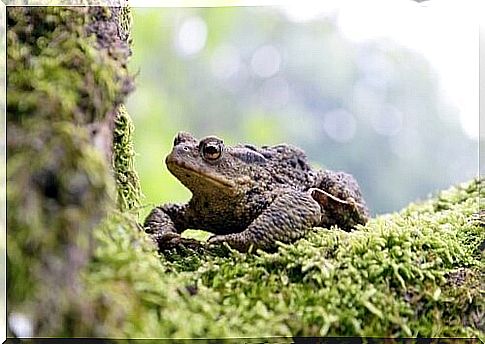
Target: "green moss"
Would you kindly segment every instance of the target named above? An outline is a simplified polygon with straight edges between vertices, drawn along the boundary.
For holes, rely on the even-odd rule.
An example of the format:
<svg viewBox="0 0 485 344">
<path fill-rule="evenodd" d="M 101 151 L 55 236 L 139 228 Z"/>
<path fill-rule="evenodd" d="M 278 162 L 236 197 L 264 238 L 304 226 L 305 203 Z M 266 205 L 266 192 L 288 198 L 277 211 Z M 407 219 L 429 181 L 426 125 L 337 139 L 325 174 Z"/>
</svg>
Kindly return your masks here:
<svg viewBox="0 0 485 344">
<path fill-rule="evenodd" d="M 140 184 L 138 176 L 135 170 L 134 163 L 135 153 L 133 145 L 133 134 L 134 126 L 124 106 L 119 106 L 115 120 L 115 128 L 113 134 L 113 164 L 117 186 L 117 200 L 118 208 L 123 211 L 133 209 L 141 205 L 140 201 L 142 197 Z"/>
<path fill-rule="evenodd" d="M 98 243 L 94 258 L 85 274 L 85 278 L 90 296 L 96 305 L 96 312 L 100 318 L 94 331 L 106 336 L 151 337 L 200 337 L 205 336 L 218 337 L 230 335 L 229 328 L 213 326 L 212 321 L 218 316 L 217 311 L 218 294 L 201 285 L 200 291 L 205 297 L 193 300 L 186 289 L 187 277 L 167 274 L 167 268 L 161 264 L 152 242 L 139 228 L 132 215 L 114 212 L 96 229 L 95 236 Z"/>
<path fill-rule="evenodd" d="M 87 275 L 91 285 L 95 285 L 99 293 L 120 301 L 124 294 L 125 320 L 121 322 L 123 336 L 193 337 L 311 335 L 420 336 L 484 336 L 484 325 L 480 315 L 485 310 L 483 249 L 478 248 L 485 240 L 485 233 L 474 215 L 478 208 L 478 199 L 481 182 L 473 181 L 443 192 L 436 198 L 420 204 L 412 204 L 401 212 L 372 219 L 368 225 L 350 233 L 335 229 L 320 229 L 294 245 L 282 245 L 276 253 L 270 254 L 261 252 L 246 254 L 225 250 L 214 251 L 204 254 L 188 251 L 174 253 L 158 258 L 151 244 L 142 233 L 120 220 L 116 224 L 111 222 L 97 231 L 99 246 L 96 253 L 96 263 Z M 123 293 L 112 295 L 113 284 L 123 284 Z M 122 334 L 112 328 L 113 333 Z"/>
<path fill-rule="evenodd" d="M 7 55 L 7 85 L 8 89 L 7 106 L 7 121 L 22 122 L 32 117 L 36 122 L 42 118 L 52 121 L 67 120 L 80 124 L 84 124 L 102 120 L 123 98 L 131 88 L 128 73 L 125 68 L 120 68 L 121 61 L 114 60 L 111 56 L 112 52 L 98 49 L 98 44 L 94 35 L 88 35 L 85 28 L 90 22 L 90 13 L 87 7 L 68 8 L 62 7 L 8 7 Z"/>
</svg>

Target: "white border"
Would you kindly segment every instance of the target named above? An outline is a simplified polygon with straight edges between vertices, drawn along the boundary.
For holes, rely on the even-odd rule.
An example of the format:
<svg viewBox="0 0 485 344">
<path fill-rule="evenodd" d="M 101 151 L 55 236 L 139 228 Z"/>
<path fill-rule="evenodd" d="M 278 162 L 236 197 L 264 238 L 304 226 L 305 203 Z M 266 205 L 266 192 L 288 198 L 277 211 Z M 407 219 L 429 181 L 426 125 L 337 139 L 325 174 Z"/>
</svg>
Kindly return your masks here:
<svg viewBox="0 0 485 344">
<path fill-rule="evenodd" d="M 0 339 L 2 343 L 6 340 L 6 301 L 7 303 L 6 286 L 6 221 L 6 58 L 6 7 L 4 3 L 0 1 L 0 62 L 1 60 L 0 73 L 1 86 L 0 95 L 0 125 L 1 145 L 0 162 L 1 168 L 0 179 L 0 188 L 1 192 L 0 199 L 0 216 L 1 220 L 0 231 L 0 252 L 2 263 L 0 264 L 1 268 L 0 275 L 4 282 L 1 287 L 3 289 L 0 298 L 0 305 L 1 309 L 0 316 L 0 326 L 1 330 Z"/>
</svg>

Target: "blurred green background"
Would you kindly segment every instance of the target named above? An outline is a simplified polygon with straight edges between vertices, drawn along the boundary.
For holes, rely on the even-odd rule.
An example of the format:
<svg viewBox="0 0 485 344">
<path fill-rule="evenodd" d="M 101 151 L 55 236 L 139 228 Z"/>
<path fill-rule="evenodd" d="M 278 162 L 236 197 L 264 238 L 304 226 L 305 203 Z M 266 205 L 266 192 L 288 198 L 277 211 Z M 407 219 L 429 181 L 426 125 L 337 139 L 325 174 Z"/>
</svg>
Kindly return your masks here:
<svg viewBox="0 0 485 344">
<path fill-rule="evenodd" d="M 372 213 L 377 214 L 398 210 L 411 201 L 425 198 L 434 191 L 475 176 L 478 170 L 476 139 L 467 135 L 461 126 L 458 109 L 450 104 L 441 91 L 437 74 L 428 60 L 417 52 L 406 48 L 388 38 L 378 38 L 361 42 L 350 41 L 340 30 L 335 15 L 329 14 L 307 20 L 295 20 L 289 13 L 274 7 L 221 7 L 217 8 L 134 8 L 134 52 L 130 67 L 132 72 L 137 73 L 137 89 L 130 97 L 127 106 L 136 126 L 135 135 L 136 162 L 147 204 L 156 204 L 189 200 L 190 194 L 167 170 L 163 161 L 171 149 L 174 135 L 181 130 L 188 131 L 198 137 L 214 134 L 224 139 L 226 144 L 242 143 L 265 144 L 290 143 L 303 148 L 314 165 L 352 173 L 359 182 Z"/>
</svg>

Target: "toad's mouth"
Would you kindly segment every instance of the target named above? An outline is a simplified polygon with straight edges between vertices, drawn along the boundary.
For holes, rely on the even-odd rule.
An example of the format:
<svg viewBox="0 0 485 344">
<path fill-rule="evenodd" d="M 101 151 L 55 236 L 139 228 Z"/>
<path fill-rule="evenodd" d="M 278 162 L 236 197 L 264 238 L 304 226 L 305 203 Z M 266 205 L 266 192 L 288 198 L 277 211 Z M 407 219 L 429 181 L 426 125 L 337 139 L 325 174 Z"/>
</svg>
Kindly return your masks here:
<svg viewBox="0 0 485 344">
<path fill-rule="evenodd" d="M 202 167 L 198 166 L 194 166 L 184 161 L 178 161 L 175 159 L 171 159 L 167 158 L 166 163 L 169 170 L 173 174 L 180 179 L 192 178 L 196 177 L 207 181 L 217 187 L 227 189 L 234 189 L 236 186 L 235 182 L 219 175 L 211 174 L 209 169 Z"/>
</svg>

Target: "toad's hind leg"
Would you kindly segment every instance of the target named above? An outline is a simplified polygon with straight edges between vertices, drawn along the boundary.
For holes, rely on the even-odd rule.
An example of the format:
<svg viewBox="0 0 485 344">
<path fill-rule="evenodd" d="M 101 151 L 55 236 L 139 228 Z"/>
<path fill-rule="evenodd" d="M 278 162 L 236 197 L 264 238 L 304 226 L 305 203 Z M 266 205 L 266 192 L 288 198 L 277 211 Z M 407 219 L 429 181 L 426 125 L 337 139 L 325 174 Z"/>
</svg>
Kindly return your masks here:
<svg viewBox="0 0 485 344">
<path fill-rule="evenodd" d="M 349 174 L 342 172 L 327 171 L 321 171 L 320 177 L 320 181 L 315 188 L 310 190 L 312 197 L 319 203 L 322 208 L 322 220 L 319 226 L 328 227 L 332 225 L 336 225 L 345 230 L 349 230 L 359 224 L 365 224 L 369 217 L 368 209 L 363 198 L 357 181 Z"/>
<path fill-rule="evenodd" d="M 319 204 L 307 193 L 292 190 L 283 193 L 277 196 L 275 200 L 242 232 L 225 235 L 218 235 L 214 236 L 209 239 L 209 244 L 215 244 L 223 242 L 227 242 L 230 246 L 240 251 L 247 252 L 251 245 L 256 249 L 268 250 L 276 247 L 275 241 L 287 243 L 292 242 L 304 236 L 309 230 L 320 222 L 321 213 Z"/>
</svg>

